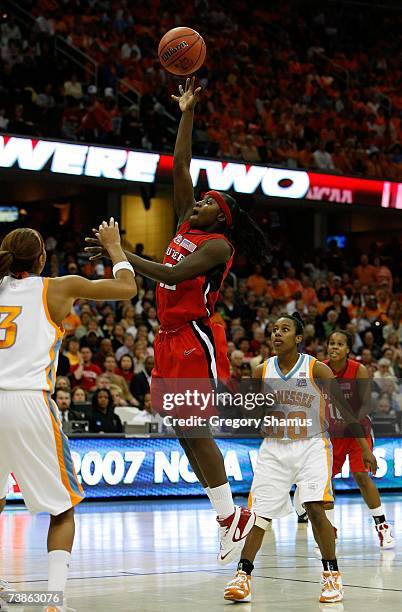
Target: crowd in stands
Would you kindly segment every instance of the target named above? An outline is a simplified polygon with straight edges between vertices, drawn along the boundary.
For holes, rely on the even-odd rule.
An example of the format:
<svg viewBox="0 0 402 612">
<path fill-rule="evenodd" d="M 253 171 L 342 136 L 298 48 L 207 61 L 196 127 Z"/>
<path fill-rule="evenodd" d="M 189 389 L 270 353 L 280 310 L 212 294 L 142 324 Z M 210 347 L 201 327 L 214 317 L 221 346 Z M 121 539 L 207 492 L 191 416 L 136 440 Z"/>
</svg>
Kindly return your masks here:
<svg viewBox="0 0 402 612">
<path fill-rule="evenodd" d="M 300 255 L 294 265 L 282 251 L 273 251 L 270 263 L 264 270 L 258 264 L 252 269 L 236 265 L 229 275 L 217 303 L 214 319 L 225 326 L 233 381 L 250 377 L 259 364 L 273 354 L 271 335 L 273 323 L 280 314 L 299 312 L 305 323 L 304 341 L 299 349 L 323 360 L 326 356 L 326 339 L 334 329 L 348 330 L 354 339 L 350 356 L 365 365 L 373 381 L 375 396 L 375 419 L 397 433 L 402 414 L 402 301 L 401 246 L 395 241 L 379 250 L 374 247 L 369 254 L 361 254 L 354 262 L 351 255 L 331 243 L 326 251 L 316 252 L 309 257 Z M 55 397 L 65 421 L 74 420 L 86 401 L 92 406 L 86 417 L 91 432 L 122 432 L 123 425 L 115 411 L 116 407 L 126 407 L 132 424 L 159 423 L 158 418 L 152 406 L 149 391 L 150 377 L 154 363 L 153 343 L 159 327 L 155 301 L 155 284 L 137 274 L 138 296 L 128 303 L 95 303 L 79 300 L 63 324 L 66 331 L 59 363 Z M 51 249 L 45 274 L 53 276 L 78 272 L 92 278 L 110 274 L 110 268 L 83 262 L 73 254 L 79 251 L 71 242 L 67 248 L 52 237 L 45 242 Z M 143 245 L 137 245 L 137 250 L 142 250 Z"/>
<path fill-rule="evenodd" d="M 186 24 L 204 33 L 207 44 L 207 61 L 197 76 L 205 90 L 198 108 L 194 134 L 194 154 L 232 159 L 402 180 L 402 108 L 400 51 L 402 40 L 402 13 L 397 10 L 337 1 L 300 3 L 296 1 L 267 3 L 260 0 L 251 5 L 237 0 L 224 0 L 216 6 L 205 0 L 197 0 L 193 3 L 177 0 L 174 12 L 165 0 L 152 0 L 146 4 L 107 0 L 93 0 L 83 3 L 76 0 L 23 0 L 17 5 L 27 13 L 15 19 L 12 11 L 4 14 L 1 27 L 0 108 L 0 131 L 20 134 L 88 141 L 164 151 L 172 151 L 177 125 L 177 112 L 169 97 L 180 82 L 161 68 L 157 58 L 158 40 L 171 27 Z M 59 52 L 61 39 L 86 55 L 79 55 L 81 67 Z M 78 54 L 69 46 L 70 57 Z"/>
</svg>

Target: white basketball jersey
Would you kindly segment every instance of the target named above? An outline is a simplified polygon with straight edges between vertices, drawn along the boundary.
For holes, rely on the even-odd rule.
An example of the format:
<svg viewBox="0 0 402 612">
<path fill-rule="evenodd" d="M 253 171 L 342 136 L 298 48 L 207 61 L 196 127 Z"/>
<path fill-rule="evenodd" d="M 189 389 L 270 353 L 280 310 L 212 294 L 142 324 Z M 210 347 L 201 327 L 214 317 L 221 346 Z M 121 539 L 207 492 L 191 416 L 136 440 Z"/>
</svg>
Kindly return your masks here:
<svg viewBox="0 0 402 612">
<path fill-rule="evenodd" d="M 41 390 L 53 393 L 60 345 L 62 341 L 63 332 L 50 318 L 47 305 L 47 294 L 48 280 L 37 276 L 32 276 L 22 279 L 6 276 L 0 284 L 0 389 L 9 390 Z"/>
<path fill-rule="evenodd" d="M 322 437 L 328 428 L 325 418 L 325 401 L 313 377 L 313 366 L 317 359 L 307 354 L 300 354 L 297 362 L 290 372 L 285 375 L 281 372 L 277 356 L 269 358 L 264 364 L 263 377 L 266 388 L 266 392 L 273 393 L 275 397 L 275 402 L 268 414 L 272 420 L 272 424 L 264 428 L 268 436 L 278 439 L 291 440 L 316 437 Z"/>
</svg>

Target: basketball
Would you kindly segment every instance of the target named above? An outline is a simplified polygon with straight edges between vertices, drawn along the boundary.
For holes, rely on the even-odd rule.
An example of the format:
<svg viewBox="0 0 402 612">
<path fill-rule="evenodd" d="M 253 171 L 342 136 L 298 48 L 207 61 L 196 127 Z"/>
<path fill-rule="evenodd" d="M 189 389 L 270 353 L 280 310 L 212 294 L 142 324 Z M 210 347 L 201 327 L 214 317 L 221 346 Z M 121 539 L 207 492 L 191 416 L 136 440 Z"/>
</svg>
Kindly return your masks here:
<svg viewBox="0 0 402 612">
<path fill-rule="evenodd" d="M 203 64 L 206 56 L 206 45 L 201 35 L 193 29 L 186 27 L 177 27 L 167 32 L 162 38 L 159 44 L 158 51 L 159 60 L 164 68 L 168 71 L 173 74 L 182 76 L 191 74 L 198 70 Z"/>
</svg>

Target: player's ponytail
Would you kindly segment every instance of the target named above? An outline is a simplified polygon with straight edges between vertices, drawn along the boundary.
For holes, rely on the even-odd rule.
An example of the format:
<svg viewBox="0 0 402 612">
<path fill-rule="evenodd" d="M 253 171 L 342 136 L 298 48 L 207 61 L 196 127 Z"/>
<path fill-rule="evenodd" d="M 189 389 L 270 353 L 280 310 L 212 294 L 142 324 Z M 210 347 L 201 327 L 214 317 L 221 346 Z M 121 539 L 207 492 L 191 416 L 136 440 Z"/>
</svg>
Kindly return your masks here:
<svg viewBox="0 0 402 612">
<path fill-rule="evenodd" d="M 0 282 L 2 281 L 5 276 L 9 275 L 11 266 L 14 258 L 13 253 L 7 250 L 0 249 Z"/>
<path fill-rule="evenodd" d="M 17 276 L 23 273 L 28 273 L 32 272 L 40 256 L 44 250 L 44 243 L 42 238 L 39 233 L 32 229 L 28 228 L 20 228 L 14 230 L 5 236 L 0 246 L 0 282 L 8 275 L 12 274 Z"/>
<path fill-rule="evenodd" d="M 247 212 L 240 208 L 240 207 L 234 198 L 227 194 L 222 194 L 230 209 L 232 217 L 232 226 L 225 231 L 238 253 L 242 253 L 246 255 L 251 263 L 260 263 L 263 267 L 268 261 L 269 245 L 267 236 Z"/>
</svg>

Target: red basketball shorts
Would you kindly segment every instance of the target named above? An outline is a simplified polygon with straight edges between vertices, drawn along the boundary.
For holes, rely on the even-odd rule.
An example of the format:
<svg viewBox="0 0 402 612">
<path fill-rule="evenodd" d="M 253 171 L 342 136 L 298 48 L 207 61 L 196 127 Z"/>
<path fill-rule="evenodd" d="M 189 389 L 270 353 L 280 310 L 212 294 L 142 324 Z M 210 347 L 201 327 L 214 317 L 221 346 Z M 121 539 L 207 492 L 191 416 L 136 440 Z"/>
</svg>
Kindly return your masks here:
<svg viewBox="0 0 402 612">
<path fill-rule="evenodd" d="M 334 476 L 341 472 L 344 462 L 349 454 L 350 473 L 365 472 L 369 471 L 366 467 L 362 459 L 362 450 L 356 439 L 352 438 L 332 438 L 333 452 L 333 463 L 332 476 Z M 366 438 L 368 444 L 371 450 L 373 450 L 373 442 L 372 438 L 369 434 Z"/>
<path fill-rule="evenodd" d="M 207 391 L 220 381 L 228 380 L 230 376 L 230 366 L 227 354 L 227 344 L 224 327 L 216 323 L 211 323 L 209 319 L 192 321 L 175 330 L 159 331 L 154 343 L 154 352 L 155 364 L 152 374 L 151 392 L 153 409 L 164 414 L 164 409 L 160 404 L 160 398 L 161 390 L 182 392 L 189 388 Z M 181 414 L 185 413 L 185 406 L 182 407 Z"/>
</svg>

